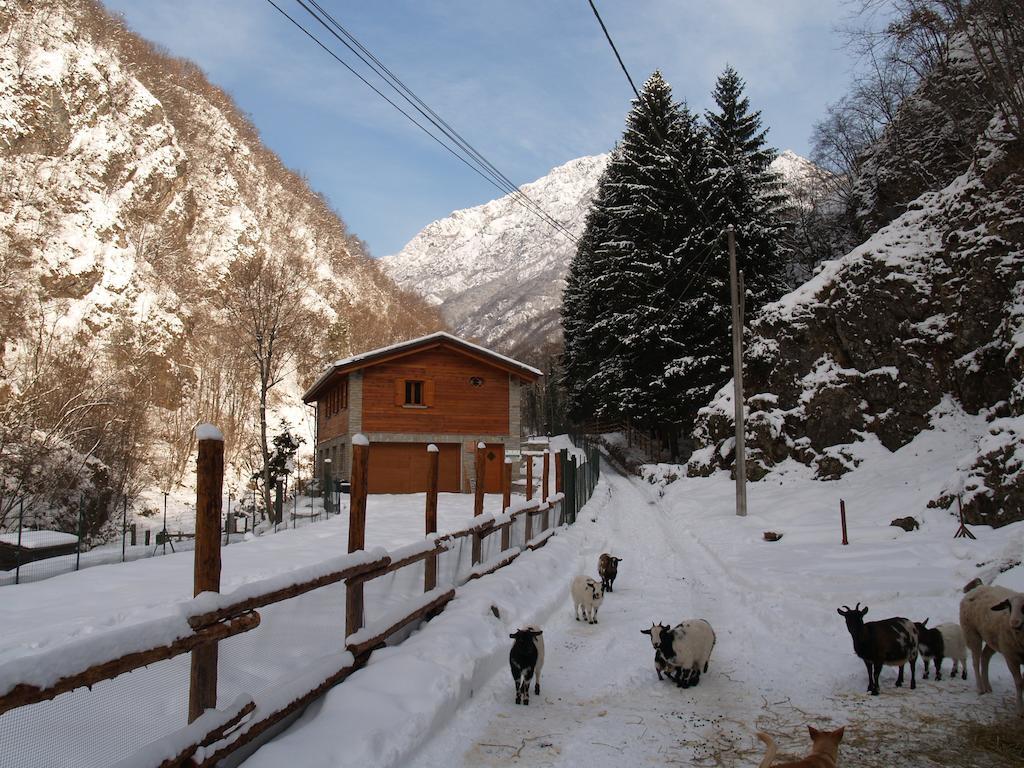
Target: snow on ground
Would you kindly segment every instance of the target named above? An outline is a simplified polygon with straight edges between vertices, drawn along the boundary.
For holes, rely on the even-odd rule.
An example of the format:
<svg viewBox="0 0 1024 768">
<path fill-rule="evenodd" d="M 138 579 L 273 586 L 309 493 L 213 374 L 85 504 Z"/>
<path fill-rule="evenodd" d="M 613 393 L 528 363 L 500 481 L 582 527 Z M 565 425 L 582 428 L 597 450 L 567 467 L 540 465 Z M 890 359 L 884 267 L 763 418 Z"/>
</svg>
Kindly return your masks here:
<svg viewBox="0 0 1024 768">
<path fill-rule="evenodd" d="M 389 649 L 307 711 L 295 726 L 252 756 L 247 766 L 406 766 L 417 768 L 439 765 L 492 766 L 755 765 L 764 753 L 754 731 L 769 730 L 791 758 L 807 752 L 806 725 L 848 728 L 839 764 L 863 766 L 949 766 L 998 768 L 1018 764 L 966 745 L 972 728 L 1000 722 L 1017 731 L 1010 676 L 1001 657 L 992 660 L 993 695 L 977 697 L 972 673 L 963 679 L 936 680 L 918 680 L 917 690 L 894 688 L 895 670 L 885 670 L 880 697 L 866 695 L 866 673 L 836 608 L 859 601 L 870 606 L 869 620 L 900 614 L 916 620 L 957 621 L 961 587 L 975 575 L 1024 590 L 1024 567 L 1010 567 L 1024 556 L 1024 524 L 974 530 L 978 540 L 953 539 L 957 521 L 946 511 L 925 509 L 926 502 L 985 424 L 952 410 L 936 419 L 936 427 L 893 455 L 871 442 L 861 445 L 862 465 L 838 482 L 816 482 L 798 465 L 750 487 L 750 516 L 735 518 L 732 481 L 725 475 L 651 483 L 607 471 L 578 524 L 494 576 L 466 586 L 448 610 L 399 646 Z M 696 689 L 683 690 L 656 679 L 649 640 L 639 632 L 653 621 L 676 622 L 689 617 L 706 617 L 718 632 L 709 671 Z M 510 631 L 528 621 L 543 624 L 547 649 L 541 696 L 532 696 L 530 707 L 516 707 L 507 662 Z M 607 596 L 595 626 L 574 622 L 567 587 L 579 571 L 596 575 L 597 555 L 607 550 L 623 558 L 615 593 Z M 840 545 L 838 498 L 848 503 L 850 546 Z M 917 516 L 922 528 L 909 534 L 887 523 L 903 514 Z M 782 540 L 770 544 L 761 538 L 764 530 L 783 532 Z"/>
</svg>

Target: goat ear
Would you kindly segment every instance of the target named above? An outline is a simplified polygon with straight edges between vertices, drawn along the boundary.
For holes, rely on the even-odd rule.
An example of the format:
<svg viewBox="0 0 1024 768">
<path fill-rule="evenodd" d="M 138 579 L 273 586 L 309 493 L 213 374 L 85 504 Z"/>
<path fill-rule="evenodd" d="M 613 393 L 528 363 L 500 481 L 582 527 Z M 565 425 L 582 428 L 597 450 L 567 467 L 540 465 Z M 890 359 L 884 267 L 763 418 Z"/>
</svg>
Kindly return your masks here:
<svg viewBox="0 0 1024 768">
<path fill-rule="evenodd" d="M 1010 610 L 1010 604 L 1008 599 L 992 606 L 991 610 L 993 611 Z"/>
<path fill-rule="evenodd" d="M 846 616 L 848 612 L 848 609 L 844 611 L 844 608 L 837 608 L 837 613 L 842 616 Z"/>
<path fill-rule="evenodd" d="M 922 627 L 926 627 L 927 624 L 930 619 L 929 618 L 925 618 L 921 623 L 921 624 Z"/>
<path fill-rule="evenodd" d="M 640 631 L 642 632 L 640 633 L 647 635 L 651 635 L 652 631 L 651 629 L 645 629 Z"/>
<path fill-rule="evenodd" d="M 808 725 L 808 729 L 810 737 L 813 740 L 817 738 L 820 734 L 820 732 L 812 726 Z"/>
<path fill-rule="evenodd" d="M 866 606 L 861 610 L 860 615 L 862 616 L 866 615 L 868 612 L 868 607 Z"/>
</svg>

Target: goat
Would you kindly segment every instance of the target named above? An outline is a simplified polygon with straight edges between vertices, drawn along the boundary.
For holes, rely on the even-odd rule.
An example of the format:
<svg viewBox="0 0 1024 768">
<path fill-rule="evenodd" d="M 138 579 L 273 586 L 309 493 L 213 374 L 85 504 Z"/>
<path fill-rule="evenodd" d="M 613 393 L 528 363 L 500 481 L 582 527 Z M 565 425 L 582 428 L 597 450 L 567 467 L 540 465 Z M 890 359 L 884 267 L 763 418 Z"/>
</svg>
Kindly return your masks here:
<svg viewBox="0 0 1024 768">
<path fill-rule="evenodd" d="M 641 630 L 642 634 L 649 635 L 655 651 L 655 666 L 660 678 L 663 671 L 667 671 L 680 687 L 686 688 L 698 685 L 702 671 L 707 672 L 712 651 L 716 642 L 716 636 L 709 623 L 702 619 L 684 621 L 672 628 L 663 624 L 653 624 L 650 629 Z"/>
<path fill-rule="evenodd" d="M 920 525 L 916 519 L 908 516 L 895 519 L 891 521 L 890 526 L 898 527 L 902 529 L 906 532 L 909 532 L 920 529 Z"/>
<path fill-rule="evenodd" d="M 613 592 L 613 584 L 617 576 L 617 571 L 618 565 L 622 560 L 622 558 L 614 557 L 606 553 L 600 555 L 598 566 L 598 573 L 601 579 L 603 588 L 605 592 Z"/>
<path fill-rule="evenodd" d="M 574 603 L 576 620 L 580 620 L 580 609 L 583 609 L 583 619 L 589 623 L 594 624 L 598 623 L 597 618 L 597 612 L 603 600 L 604 591 L 602 585 L 597 581 L 582 574 L 574 577 L 571 583 L 571 593 Z"/>
<path fill-rule="evenodd" d="M 540 695 L 540 686 L 541 674 L 544 663 L 544 657 L 545 651 L 544 646 L 544 642 L 541 628 L 536 625 L 530 624 L 525 626 L 525 629 L 536 633 L 533 639 L 537 648 L 537 660 L 534 669 L 534 679 L 535 683 L 534 690 L 534 694 Z"/>
<path fill-rule="evenodd" d="M 914 622 L 918 632 L 919 654 L 923 661 L 924 668 L 923 679 L 929 679 L 929 661 L 934 660 L 936 681 L 941 680 L 941 668 L 944 657 L 950 657 L 953 662 L 951 676 L 956 677 L 959 667 L 962 673 L 962 679 L 966 679 L 966 648 L 962 631 L 959 624 L 950 622 L 941 624 L 931 629 L 926 626 L 929 619 L 926 618 L 923 622 Z"/>
<path fill-rule="evenodd" d="M 895 617 L 866 623 L 862 620 L 868 611 L 868 606 L 861 609 L 859 601 L 854 609 L 844 606 L 836 611 L 845 619 L 847 628 L 852 638 L 855 654 L 864 661 L 868 674 L 868 693 L 879 695 L 878 679 L 883 665 L 898 666 L 899 672 L 895 687 L 902 687 L 904 678 L 904 665 L 909 663 L 911 675 L 910 689 L 916 689 L 916 662 L 918 654 L 918 638 L 916 625 L 907 618 Z"/>
<path fill-rule="evenodd" d="M 997 652 L 1003 655 L 1015 684 L 1018 715 L 1024 717 L 1024 680 L 1021 673 L 1021 666 L 1024 662 L 1024 594 L 999 586 L 982 586 L 971 589 L 960 602 L 960 623 L 966 644 L 971 652 L 973 669 L 979 694 L 990 693 L 992 689 L 989 681 L 988 668 L 991 657 Z"/>
<path fill-rule="evenodd" d="M 537 641 L 543 633 L 539 630 L 531 627 L 524 629 L 519 629 L 509 636 L 515 641 L 510 651 L 509 659 L 511 671 L 516 691 L 516 704 L 529 705 L 529 685 L 537 667 L 539 654 Z M 539 678 L 536 689 L 539 694 Z"/>
</svg>

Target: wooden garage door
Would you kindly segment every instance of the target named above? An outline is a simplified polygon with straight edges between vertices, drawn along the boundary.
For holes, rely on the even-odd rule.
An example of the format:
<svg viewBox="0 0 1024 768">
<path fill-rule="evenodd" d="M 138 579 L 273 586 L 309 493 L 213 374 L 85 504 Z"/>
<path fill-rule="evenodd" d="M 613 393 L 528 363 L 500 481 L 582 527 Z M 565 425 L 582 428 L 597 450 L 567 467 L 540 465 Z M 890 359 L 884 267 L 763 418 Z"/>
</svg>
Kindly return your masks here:
<svg viewBox="0 0 1024 768">
<path fill-rule="evenodd" d="M 373 443 L 370 447 L 368 493 L 417 493 L 426 491 L 427 463 L 427 443 Z M 440 450 L 439 463 L 439 492 L 460 492 L 461 455 L 461 446 L 456 443 L 436 443 Z"/>
</svg>

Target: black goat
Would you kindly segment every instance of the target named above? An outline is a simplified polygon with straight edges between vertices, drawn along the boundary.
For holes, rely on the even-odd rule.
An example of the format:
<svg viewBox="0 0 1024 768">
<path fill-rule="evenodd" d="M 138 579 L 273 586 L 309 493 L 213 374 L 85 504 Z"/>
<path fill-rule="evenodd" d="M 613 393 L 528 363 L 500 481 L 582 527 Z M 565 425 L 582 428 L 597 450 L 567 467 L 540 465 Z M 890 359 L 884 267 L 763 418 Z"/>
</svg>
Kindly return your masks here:
<svg viewBox="0 0 1024 768">
<path fill-rule="evenodd" d="M 910 689 L 916 689 L 916 662 L 918 654 L 918 639 L 917 628 L 908 618 L 896 617 L 865 623 L 863 619 L 869 607 L 860 608 L 859 601 L 854 609 L 844 606 L 836 611 L 845 619 L 848 630 L 852 638 L 855 654 L 864 661 L 868 674 L 868 693 L 879 695 L 879 676 L 883 665 L 898 666 L 899 670 L 896 686 L 901 688 L 904 678 L 904 665 L 910 663 L 911 680 Z"/>
<path fill-rule="evenodd" d="M 516 704 L 529 705 L 529 694 L 530 682 L 533 678 L 539 655 L 538 647 L 535 638 L 542 636 L 542 631 L 531 629 L 519 629 L 514 633 L 510 634 L 510 638 L 515 640 L 509 655 L 511 672 L 516 690 Z"/>
</svg>

